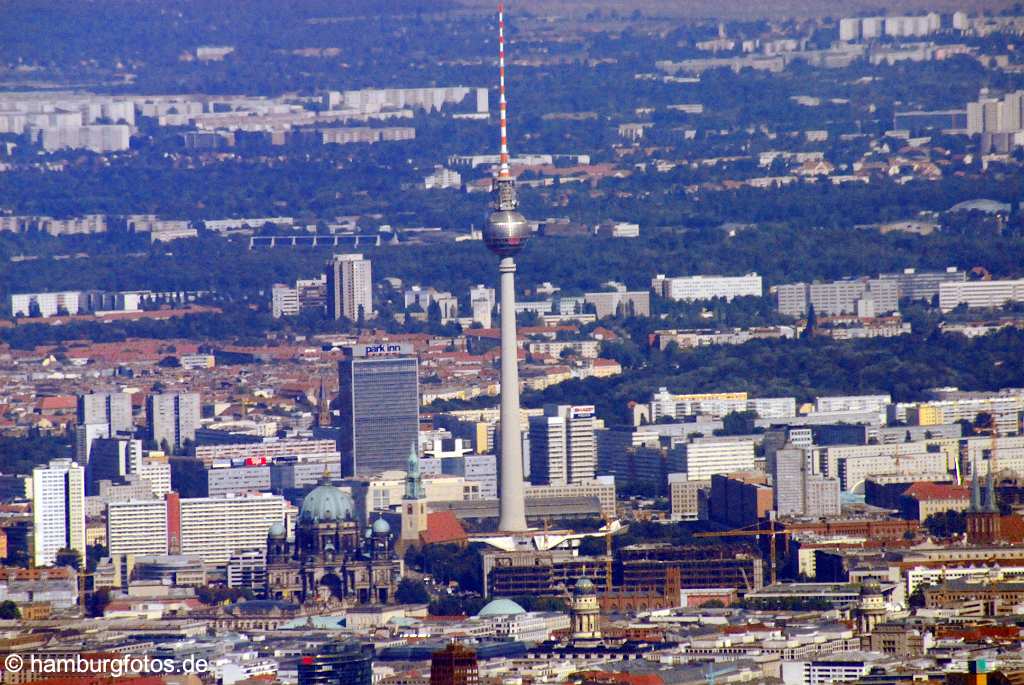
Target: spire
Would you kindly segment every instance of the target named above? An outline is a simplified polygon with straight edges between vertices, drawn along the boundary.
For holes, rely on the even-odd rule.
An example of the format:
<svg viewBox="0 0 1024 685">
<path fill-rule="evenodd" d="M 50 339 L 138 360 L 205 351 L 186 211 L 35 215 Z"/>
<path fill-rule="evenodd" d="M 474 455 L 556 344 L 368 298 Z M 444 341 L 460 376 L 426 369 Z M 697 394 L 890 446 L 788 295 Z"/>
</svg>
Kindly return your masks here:
<svg viewBox="0 0 1024 685">
<path fill-rule="evenodd" d="M 420 463 L 415 443 L 412 443 L 409 458 L 407 464 L 406 486 L 404 499 L 411 500 L 423 499 L 425 496 L 421 478 Z"/>
<path fill-rule="evenodd" d="M 981 499 L 980 476 L 976 467 L 975 467 L 972 474 L 971 497 L 969 511 L 973 512 L 977 512 L 981 511 Z"/>
<path fill-rule="evenodd" d="M 991 513 L 998 513 L 999 509 L 997 504 L 991 462 L 990 461 L 986 480 L 985 507 L 985 511 Z"/>
</svg>

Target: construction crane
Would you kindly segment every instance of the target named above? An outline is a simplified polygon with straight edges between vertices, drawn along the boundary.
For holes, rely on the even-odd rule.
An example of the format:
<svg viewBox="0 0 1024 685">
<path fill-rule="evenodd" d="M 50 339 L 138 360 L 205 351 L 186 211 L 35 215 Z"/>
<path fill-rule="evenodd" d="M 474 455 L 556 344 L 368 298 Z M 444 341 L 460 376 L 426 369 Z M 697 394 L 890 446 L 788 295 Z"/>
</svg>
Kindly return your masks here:
<svg viewBox="0 0 1024 685">
<path fill-rule="evenodd" d="M 753 530 L 747 528 L 718 532 L 704 532 L 694 533 L 694 537 L 709 538 L 742 537 L 767 536 L 770 541 L 770 555 L 769 567 L 771 584 L 775 584 L 777 580 L 777 551 L 775 537 L 790 535 L 792 531 L 776 528 L 774 519 L 769 519 L 769 529 L 758 528 Z M 753 524 L 758 526 L 761 524 Z"/>
</svg>

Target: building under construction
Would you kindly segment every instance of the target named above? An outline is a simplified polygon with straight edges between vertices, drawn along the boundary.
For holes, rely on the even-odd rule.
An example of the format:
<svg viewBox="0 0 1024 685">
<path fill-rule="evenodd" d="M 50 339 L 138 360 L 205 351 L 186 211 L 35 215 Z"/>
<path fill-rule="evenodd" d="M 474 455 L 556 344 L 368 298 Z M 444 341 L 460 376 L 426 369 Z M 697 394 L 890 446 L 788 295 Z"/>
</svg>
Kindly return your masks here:
<svg viewBox="0 0 1024 685">
<path fill-rule="evenodd" d="M 619 559 L 623 588 L 665 586 L 667 569 L 678 569 L 681 589 L 710 588 L 738 588 L 757 590 L 763 586 L 764 570 L 761 557 L 745 545 L 675 545 L 667 543 L 648 543 L 628 546 L 619 551 Z"/>
<path fill-rule="evenodd" d="M 582 578 L 588 578 L 600 588 L 607 587 L 610 581 L 609 574 L 611 566 L 606 555 L 587 556 L 575 555 L 573 551 L 566 549 L 505 551 L 492 549 L 482 551 L 484 586 L 484 596 L 502 596 L 506 597 L 527 595 L 540 596 L 562 596 Z"/>
</svg>

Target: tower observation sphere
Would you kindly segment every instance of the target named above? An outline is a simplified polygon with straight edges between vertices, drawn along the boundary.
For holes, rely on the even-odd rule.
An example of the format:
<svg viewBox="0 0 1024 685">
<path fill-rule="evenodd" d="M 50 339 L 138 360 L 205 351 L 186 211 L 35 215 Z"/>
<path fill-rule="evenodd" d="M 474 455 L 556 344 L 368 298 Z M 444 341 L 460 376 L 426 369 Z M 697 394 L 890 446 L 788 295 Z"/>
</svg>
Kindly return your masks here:
<svg viewBox="0 0 1024 685">
<path fill-rule="evenodd" d="M 515 209 L 496 209 L 489 215 L 483 235 L 484 241 L 489 250 L 502 257 L 513 256 L 519 252 L 531 234 L 531 230 L 525 218 Z"/>
</svg>

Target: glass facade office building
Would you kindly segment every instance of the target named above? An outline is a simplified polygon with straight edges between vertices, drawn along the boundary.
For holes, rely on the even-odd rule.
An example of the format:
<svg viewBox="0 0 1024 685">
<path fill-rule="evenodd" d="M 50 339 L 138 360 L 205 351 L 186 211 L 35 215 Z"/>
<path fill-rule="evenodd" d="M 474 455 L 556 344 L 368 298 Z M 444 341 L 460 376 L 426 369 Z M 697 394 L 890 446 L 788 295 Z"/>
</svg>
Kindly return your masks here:
<svg viewBox="0 0 1024 685">
<path fill-rule="evenodd" d="M 362 649 L 358 643 L 344 642 L 345 643 L 325 644 L 315 653 L 302 656 L 297 666 L 298 685 L 372 685 L 372 654 Z"/>
<path fill-rule="evenodd" d="M 360 477 L 376 474 L 386 470 L 405 470 L 411 447 L 417 443 L 419 420 L 418 362 L 416 356 L 366 353 L 375 346 L 362 346 L 339 363 L 339 392 L 341 425 L 340 440 L 344 474 Z M 402 345 L 402 353 L 408 348 Z"/>
</svg>

